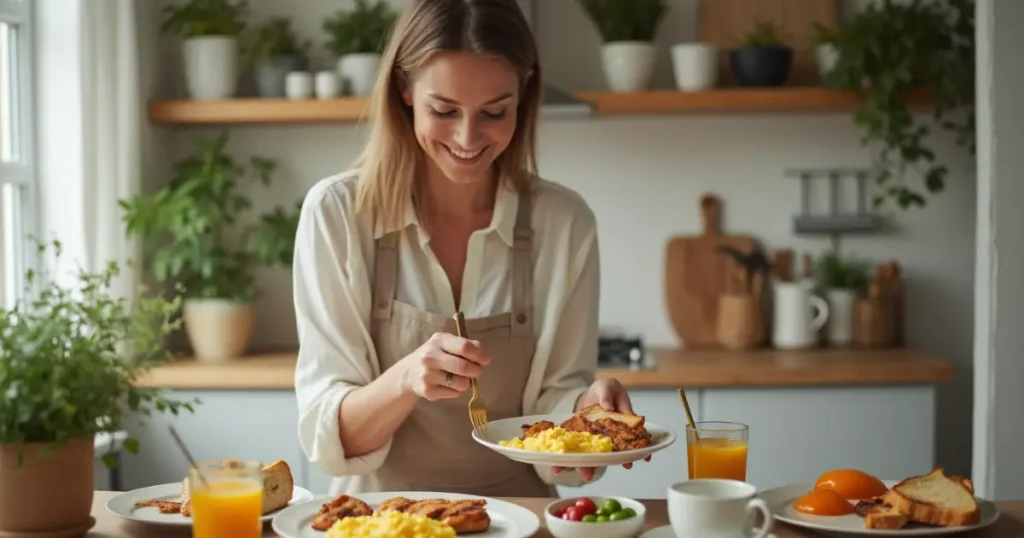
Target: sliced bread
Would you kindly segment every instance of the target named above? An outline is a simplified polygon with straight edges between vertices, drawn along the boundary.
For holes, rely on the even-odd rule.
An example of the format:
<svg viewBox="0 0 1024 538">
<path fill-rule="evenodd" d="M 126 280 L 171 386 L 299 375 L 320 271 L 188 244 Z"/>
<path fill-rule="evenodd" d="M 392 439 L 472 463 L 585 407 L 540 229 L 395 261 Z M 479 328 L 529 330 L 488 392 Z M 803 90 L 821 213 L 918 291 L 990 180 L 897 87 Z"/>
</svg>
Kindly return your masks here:
<svg viewBox="0 0 1024 538">
<path fill-rule="evenodd" d="M 577 412 L 586 420 L 593 422 L 597 422 L 601 419 L 607 418 L 621 423 L 632 429 L 641 428 L 645 422 L 645 417 L 633 414 L 622 413 L 606 409 L 598 404 L 593 404 Z"/>
<path fill-rule="evenodd" d="M 261 469 L 263 480 L 262 507 L 262 513 L 266 514 L 284 507 L 289 503 L 293 495 L 294 479 L 288 464 L 282 460 L 278 460 L 272 463 L 264 465 Z M 181 498 L 181 508 L 180 512 L 183 516 L 191 517 L 191 510 L 189 486 L 187 478 L 182 481 Z M 225 466 L 231 468 L 230 464 Z"/>
<path fill-rule="evenodd" d="M 927 474 L 908 478 L 893 486 L 883 497 L 884 501 L 913 522 L 941 527 L 962 526 L 976 524 L 981 519 L 979 506 L 973 494 L 973 486 L 967 478 L 948 476 L 941 467 Z"/>
<path fill-rule="evenodd" d="M 864 520 L 864 528 L 869 529 L 892 530 L 903 528 L 908 522 L 908 518 L 903 514 L 899 512 L 881 498 L 864 500 L 857 503 L 856 507 L 856 511 Z"/>
</svg>

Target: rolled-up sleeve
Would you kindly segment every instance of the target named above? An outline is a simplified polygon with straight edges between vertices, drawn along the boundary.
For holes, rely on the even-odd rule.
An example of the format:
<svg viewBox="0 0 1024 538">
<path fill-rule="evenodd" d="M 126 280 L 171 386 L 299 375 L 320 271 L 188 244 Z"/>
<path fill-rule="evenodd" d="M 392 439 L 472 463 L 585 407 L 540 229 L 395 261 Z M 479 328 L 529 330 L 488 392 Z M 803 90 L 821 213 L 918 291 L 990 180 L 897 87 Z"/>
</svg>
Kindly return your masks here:
<svg viewBox="0 0 1024 538">
<path fill-rule="evenodd" d="M 361 253 L 354 219 L 346 209 L 345 193 L 333 187 L 335 182 L 324 180 L 309 191 L 302 206 L 296 237 L 293 264 L 293 290 L 299 348 L 294 380 L 298 409 L 300 444 L 307 458 L 325 473 L 334 476 L 355 475 L 373 472 L 382 465 L 390 448 L 390 441 L 374 452 L 353 458 L 346 457 L 339 430 L 339 409 L 344 398 L 354 390 L 369 383 L 380 374 L 369 333 L 369 298 L 354 291 L 368 289 L 366 261 Z"/>
<path fill-rule="evenodd" d="M 582 234 L 568 258 L 569 264 L 566 292 L 556 323 L 550 326 L 550 334 L 541 336 L 540 341 L 546 349 L 538 351 L 549 354 L 539 396 L 531 413 L 537 414 L 570 414 L 574 412 L 577 400 L 594 381 L 597 367 L 598 343 L 598 320 L 600 293 L 599 249 L 593 214 L 588 212 L 582 227 Z M 552 473 L 550 467 L 534 466 L 542 480 L 549 484 L 569 486 L 578 486 L 586 483 L 578 472 Z M 602 468 L 594 476 L 595 480 L 604 475 Z"/>
</svg>

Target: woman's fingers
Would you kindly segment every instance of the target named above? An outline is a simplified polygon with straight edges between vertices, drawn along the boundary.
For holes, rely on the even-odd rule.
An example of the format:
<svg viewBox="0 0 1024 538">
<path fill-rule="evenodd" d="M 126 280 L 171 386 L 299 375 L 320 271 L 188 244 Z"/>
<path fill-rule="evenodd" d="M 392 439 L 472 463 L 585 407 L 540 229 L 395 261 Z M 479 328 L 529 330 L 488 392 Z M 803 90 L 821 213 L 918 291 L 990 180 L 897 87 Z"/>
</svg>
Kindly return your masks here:
<svg viewBox="0 0 1024 538">
<path fill-rule="evenodd" d="M 438 351 L 426 357 L 426 367 L 429 369 L 444 372 L 449 372 L 457 376 L 468 378 L 476 378 L 480 376 L 482 372 L 482 367 L 478 364 L 469 361 L 457 356 L 446 353 L 442 351 Z"/>
<path fill-rule="evenodd" d="M 466 390 L 470 387 L 470 381 L 468 377 L 452 374 L 450 386 L 447 382 L 448 372 L 441 370 L 430 370 L 427 375 L 427 383 L 430 385 L 453 390 L 460 393 Z"/>
<path fill-rule="evenodd" d="M 485 366 L 491 362 L 491 358 L 482 347 L 479 341 L 466 339 L 449 333 L 439 332 L 433 335 L 432 338 L 439 348 L 448 354 L 457 356 L 478 365 Z"/>
</svg>

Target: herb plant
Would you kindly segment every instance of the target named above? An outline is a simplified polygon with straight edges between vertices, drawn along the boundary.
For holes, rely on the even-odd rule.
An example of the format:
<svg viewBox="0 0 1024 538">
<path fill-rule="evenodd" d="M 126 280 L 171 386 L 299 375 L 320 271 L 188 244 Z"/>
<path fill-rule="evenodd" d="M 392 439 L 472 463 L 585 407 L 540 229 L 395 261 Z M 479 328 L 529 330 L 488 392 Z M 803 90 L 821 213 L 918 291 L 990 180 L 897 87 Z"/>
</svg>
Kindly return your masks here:
<svg viewBox="0 0 1024 538">
<path fill-rule="evenodd" d="M 356 0 L 353 10 L 340 10 L 323 21 L 323 28 L 328 35 L 327 47 L 338 59 L 346 54 L 365 53 L 380 53 L 384 47 L 389 34 L 397 18 L 397 14 L 385 0 L 377 0 L 372 6 L 368 0 Z"/>
<path fill-rule="evenodd" d="M 784 46 L 783 40 L 777 25 L 773 22 L 769 21 L 756 21 L 743 39 L 743 43 L 745 47 L 766 48 L 771 48 Z"/>
<path fill-rule="evenodd" d="M 823 255 L 817 263 L 817 276 L 821 285 L 830 289 L 850 289 L 859 291 L 866 288 L 870 280 L 870 267 L 867 262 L 854 258 L 843 258 L 832 251 Z"/>
<path fill-rule="evenodd" d="M 184 38 L 206 36 L 239 35 L 245 30 L 249 9 L 249 0 L 187 0 L 183 5 L 167 5 L 163 7 L 164 20 L 161 25 L 161 32 Z"/>
<path fill-rule="evenodd" d="M 247 32 L 244 36 L 244 40 L 249 62 L 270 60 L 281 56 L 294 55 L 303 56 L 307 54 L 311 43 L 307 40 L 300 40 L 292 27 L 291 20 L 284 17 L 274 17 L 269 20 Z"/>
<path fill-rule="evenodd" d="M 25 297 L 12 309 L 0 309 L 0 391 L 5 401 L 0 407 L 0 443 L 43 443 L 50 450 L 70 441 L 91 439 L 98 433 L 113 433 L 121 429 L 130 416 L 150 416 L 152 411 L 178 413 L 182 408 L 191 412 L 198 401 L 179 401 L 166 398 L 160 390 L 136 387 L 135 381 L 146 371 L 171 359 L 164 347 L 165 337 L 178 328 L 180 321 L 175 319 L 181 303 L 179 296 L 169 301 L 157 295 L 150 295 L 144 286 L 132 298 L 116 297 L 111 288 L 122 269 L 116 262 L 94 273 L 78 269 L 74 285 L 62 285 L 45 270 L 26 272 Z M 39 244 L 38 251 L 43 267 L 58 265 L 62 250 L 59 240 L 48 244 Z M 130 438 L 124 442 L 125 449 L 134 454 L 139 450 L 138 441 Z M 113 454 L 104 454 L 108 466 L 114 466 Z M 46 254 L 53 252 L 53 261 L 48 263 Z"/>
<path fill-rule="evenodd" d="M 649 42 L 653 41 L 660 23 L 668 10 L 668 6 L 666 0 L 579 0 L 582 6 L 601 36 L 604 43 L 628 41 L 640 41 Z"/>
</svg>

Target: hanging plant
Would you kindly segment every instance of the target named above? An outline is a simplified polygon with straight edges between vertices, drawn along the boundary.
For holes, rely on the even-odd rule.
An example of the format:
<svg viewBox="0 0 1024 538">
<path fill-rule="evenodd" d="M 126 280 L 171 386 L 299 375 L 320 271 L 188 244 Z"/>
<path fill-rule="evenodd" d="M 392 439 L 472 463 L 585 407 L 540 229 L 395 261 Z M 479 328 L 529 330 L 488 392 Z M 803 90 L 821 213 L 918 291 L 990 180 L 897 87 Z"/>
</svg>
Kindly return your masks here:
<svg viewBox="0 0 1024 538">
<path fill-rule="evenodd" d="M 933 127 L 916 118 L 912 109 L 913 97 L 923 91 L 930 99 L 935 125 L 956 135 L 956 144 L 975 154 L 975 99 L 974 0 L 914 0 L 898 3 L 891 0 L 882 0 L 869 4 L 828 38 L 838 51 L 837 63 L 824 79 L 827 86 L 863 91 L 862 107 L 854 114 L 854 121 L 863 131 L 862 144 L 875 144 L 874 164 L 879 191 L 873 200 L 876 208 L 889 199 L 903 209 L 925 206 L 927 194 L 938 194 L 944 190 L 949 172 L 928 144 Z M 923 190 L 907 183 L 907 172 L 918 170 L 923 180 Z"/>
</svg>

